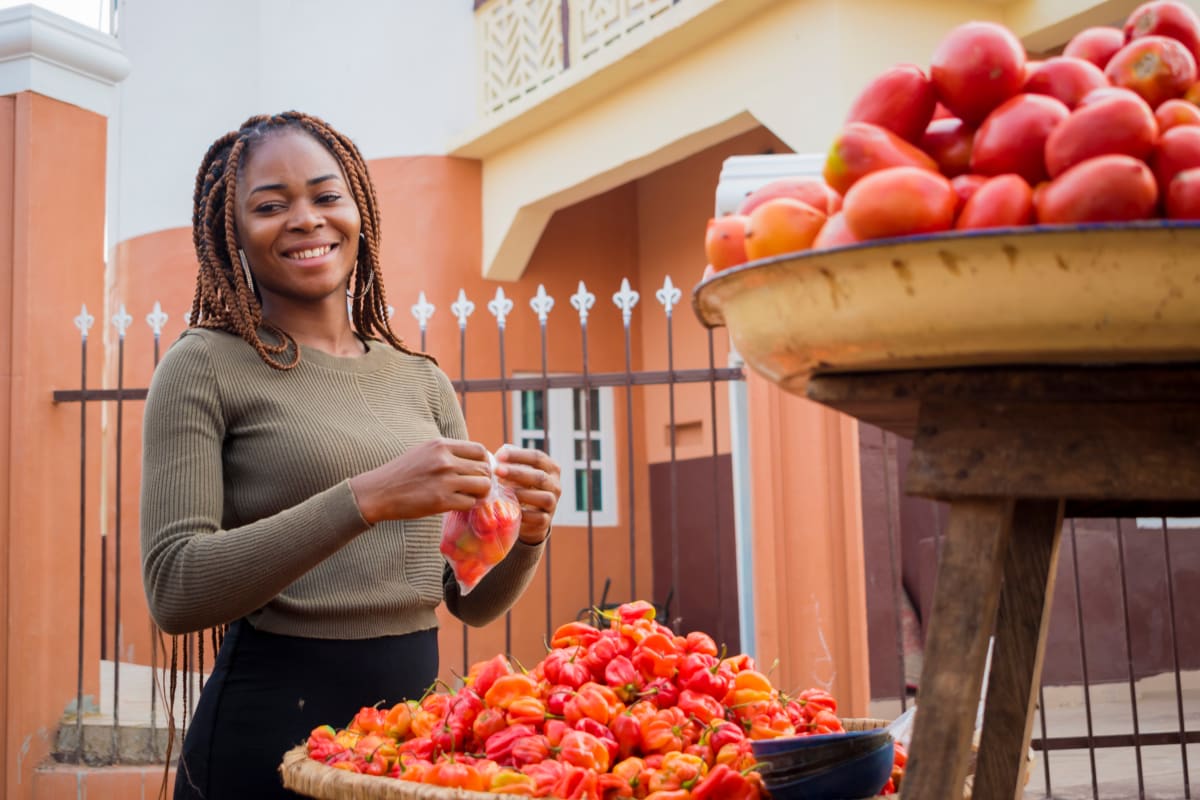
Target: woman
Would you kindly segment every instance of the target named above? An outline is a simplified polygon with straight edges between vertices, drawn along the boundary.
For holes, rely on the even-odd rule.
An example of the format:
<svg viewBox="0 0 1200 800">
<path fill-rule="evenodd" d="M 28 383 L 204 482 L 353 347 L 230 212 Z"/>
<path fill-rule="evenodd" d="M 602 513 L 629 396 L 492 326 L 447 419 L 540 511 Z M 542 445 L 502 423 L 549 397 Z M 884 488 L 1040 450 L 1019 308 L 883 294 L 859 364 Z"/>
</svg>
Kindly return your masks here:
<svg viewBox="0 0 1200 800">
<path fill-rule="evenodd" d="M 466 597 L 461 596 L 438 549 L 442 512 L 469 509 L 490 487 L 486 449 L 468 440 L 464 419 L 449 381 L 433 360 L 406 348 L 389 327 L 379 256 L 379 213 L 366 165 L 352 142 L 318 119 L 292 112 L 252 119 L 212 144 L 197 174 L 193 226 L 199 270 L 190 326 L 166 354 L 155 373 L 146 405 L 141 508 L 143 576 L 152 616 L 164 631 L 174 634 L 230 625 L 186 736 L 177 770 L 175 798 L 287 797 L 276 772 L 283 753 L 319 724 L 346 720 L 362 706 L 421 696 L 438 672 L 435 607 L 441 602 L 466 624 L 483 625 L 503 614 L 520 596 L 537 566 L 559 496 L 559 467 L 541 451 L 501 448 L 495 473 L 515 487 L 523 510 L 519 540 L 507 557 Z"/>
</svg>

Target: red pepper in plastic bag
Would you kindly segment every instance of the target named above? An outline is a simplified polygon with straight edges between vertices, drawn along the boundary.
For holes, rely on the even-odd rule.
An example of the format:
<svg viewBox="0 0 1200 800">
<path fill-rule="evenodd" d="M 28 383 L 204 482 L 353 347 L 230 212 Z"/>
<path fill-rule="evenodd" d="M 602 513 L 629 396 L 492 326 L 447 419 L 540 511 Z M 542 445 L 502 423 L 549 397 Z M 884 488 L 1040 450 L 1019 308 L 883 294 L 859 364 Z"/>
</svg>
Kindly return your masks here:
<svg viewBox="0 0 1200 800">
<path fill-rule="evenodd" d="M 466 595 L 504 558 L 514 545 L 520 528 L 521 508 L 512 489 L 499 483 L 494 473 L 495 459 L 489 452 L 489 463 L 492 468 L 492 485 L 488 495 L 476 502 L 475 506 L 467 512 L 451 511 L 445 515 L 440 549 L 451 565 L 462 594 Z"/>
</svg>

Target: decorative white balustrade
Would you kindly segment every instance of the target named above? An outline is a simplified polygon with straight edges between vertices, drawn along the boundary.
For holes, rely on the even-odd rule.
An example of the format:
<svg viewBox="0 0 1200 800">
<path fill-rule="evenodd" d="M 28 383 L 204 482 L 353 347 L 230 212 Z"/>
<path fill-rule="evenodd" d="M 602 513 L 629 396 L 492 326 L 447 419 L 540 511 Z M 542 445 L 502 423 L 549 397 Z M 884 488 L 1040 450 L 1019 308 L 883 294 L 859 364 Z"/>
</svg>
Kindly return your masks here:
<svg viewBox="0 0 1200 800">
<path fill-rule="evenodd" d="M 482 112 L 484 116 L 493 114 L 520 100 L 574 66 L 600 55 L 627 35 L 669 11 L 679 0 L 490 0 L 477 8 L 477 35 L 482 73 Z"/>
</svg>

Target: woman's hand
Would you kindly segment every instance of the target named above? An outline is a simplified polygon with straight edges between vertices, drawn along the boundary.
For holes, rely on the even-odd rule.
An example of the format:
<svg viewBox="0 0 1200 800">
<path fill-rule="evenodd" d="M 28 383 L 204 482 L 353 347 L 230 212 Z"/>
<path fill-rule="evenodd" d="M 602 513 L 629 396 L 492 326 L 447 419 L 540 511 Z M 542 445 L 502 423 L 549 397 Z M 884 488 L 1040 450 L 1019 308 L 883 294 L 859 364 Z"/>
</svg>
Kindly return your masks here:
<svg viewBox="0 0 1200 800">
<path fill-rule="evenodd" d="M 560 466 L 545 453 L 539 450 L 519 448 L 505 444 L 496 454 L 496 474 L 514 489 L 523 510 L 519 538 L 527 544 L 538 544 L 546 538 L 561 493 Z"/>
<path fill-rule="evenodd" d="M 351 478 L 350 484 L 364 520 L 373 525 L 383 520 L 413 519 L 439 514 L 450 510 L 467 511 L 481 498 L 487 495 L 491 485 L 487 449 L 475 442 L 447 439 L 435 439 L 409 449 L 402 455 L 377 468 Z"/>
</svg>

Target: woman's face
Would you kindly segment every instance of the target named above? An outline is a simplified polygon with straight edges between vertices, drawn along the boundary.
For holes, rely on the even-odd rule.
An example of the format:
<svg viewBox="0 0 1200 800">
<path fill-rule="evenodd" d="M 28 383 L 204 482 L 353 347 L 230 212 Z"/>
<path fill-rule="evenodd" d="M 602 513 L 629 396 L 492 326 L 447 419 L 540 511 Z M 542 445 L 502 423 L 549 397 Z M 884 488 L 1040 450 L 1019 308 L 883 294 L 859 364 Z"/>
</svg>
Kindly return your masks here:
<svg viewBox="0 0 1200 800">
<path fill-rule="evenodd" d="M 287 128 L 259 140 L 243 164 L 237 185 L 235 209 L 238 239 L 248 261 L 266 313 L 275 308 L 309 305 L 335 298 L 344 307 L 347 284 L 357 261 L 361 216 L 340 165 L 324 145 L 305 132 Z"/>
</svg>

